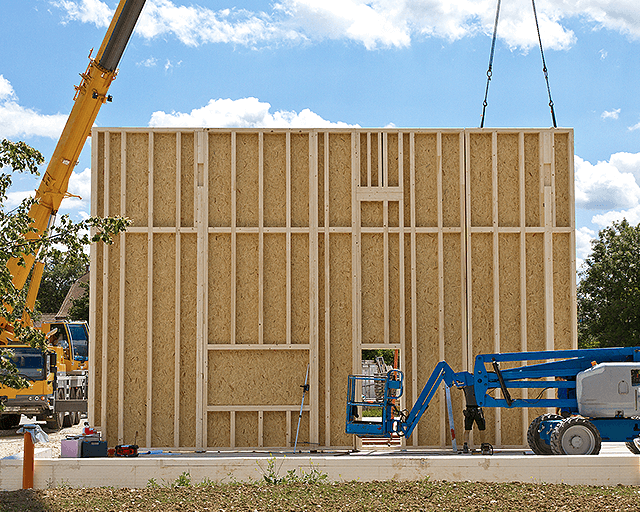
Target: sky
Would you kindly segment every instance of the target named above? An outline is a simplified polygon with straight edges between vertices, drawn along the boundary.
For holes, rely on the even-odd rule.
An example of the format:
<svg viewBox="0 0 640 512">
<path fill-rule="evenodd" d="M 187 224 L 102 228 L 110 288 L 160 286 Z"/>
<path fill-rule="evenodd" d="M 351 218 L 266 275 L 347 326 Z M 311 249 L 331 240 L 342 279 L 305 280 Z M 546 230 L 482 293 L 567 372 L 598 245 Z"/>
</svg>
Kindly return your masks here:
<svg viewBox="0 0 640 512">
<path fill-rule="evenodd" d="M 224 0 L 147 0 L 110 92 L 114 101 L 101 107 L 96 126 L 279 127 L 321 127 L 338 126 L 432 128 L 479 127 L 497 0 Z M 579 266 L 590 252 L 590 240 L 603 228 L 624 217 L 634 224 L 640 223 L 640 5 L 637 0 L 539 0 L 535 2 L 558 126 L 575 130 L 576 250 Z M 23 140 L 50 157 L 73 104 L 74 87 L 87 67 L 89 51 L 100 46 L 118 0 L 0 0 L 0 138 Z M 552 124 L 531 0 L 502 0 L 485 123 L 486 127 L 548 127 Z M 78 221 L 90 212 L 90 138 L 72 175 L 69 192 L 82 197 L 65 199 L 60 210 Z M 11 208 L 38 186 L 38 178 L 17 177 L 6 205 Z"/>
</svg>

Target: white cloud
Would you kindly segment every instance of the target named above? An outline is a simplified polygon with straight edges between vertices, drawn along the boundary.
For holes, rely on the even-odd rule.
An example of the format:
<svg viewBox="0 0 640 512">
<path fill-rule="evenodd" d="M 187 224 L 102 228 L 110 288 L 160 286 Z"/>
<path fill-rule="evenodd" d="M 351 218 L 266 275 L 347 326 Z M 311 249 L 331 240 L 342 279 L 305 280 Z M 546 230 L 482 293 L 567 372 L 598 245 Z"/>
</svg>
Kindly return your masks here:
<svg viewBox="0 0 640 512">
<path fill-rule="evenodd" d="M 140 62 L 136 63 L 137 66 L 151 67 L 155 67 L 157 64 L 157 59 L 153 57 L 150 57 Z"/>
<path fill-rule="evenodd" d="M 68 117 L 61 114 L 48 115 L 42 114 L 34 110 L 19 105 L 17 97 L 10 82 L 0 74 L 0 138 L 16 138 L 14 137 L 26 138 L 32 136 L 42 136 L 57 139 L 60 135 Z"/>
<path fill-rule="evenodd" d="M 634 167 L 634 162 L 640 163 L 640 154 L 633 155 L 621 153 L 613 154 L 609 162 L 599 162 L 594 165 L 575 156 L 575 195 L 576 207 L 591 210 L 607 210 L 632 208 L 640 204 L 640 188 L 636 181 L 636 177 L 640 177 L 640 165 Z"/>
<path fill-rule="evenodd" d="M 595 215 L 592 219 L 592 223 L 593 223 L 603 228 L 610 225 L 615 221 L 621 221 L 624 217 L 631 225 L 636 225 L 640 223 L 640 205 L 627 210 L 617 211 L 610 211 L 603 214 Z"/>
<path fill-rule="evenodd" d="M 621 111 L 621 109 L 620 108 L 609 111 L 605 111 L 601 114 L 601 118 L 604 119 L 608 119 L 608 118 L 617 120 Z"/>
<path fill-rule="evenodd" d="M 608 54 L 608 52 L 606 50 L 602 49 L 599 52 L 600 58 L 601 60 L 605 60 L 607 58 Z"/>
<path fill-rule="evenodd" d="M 4 203 L 3 206 L 8 210 L 15 208 L 21 204 L 26 198 L 31 197 L 35 195 L 34 189 L 18 191 L 12 189 L 7 194 L 7 199 Z"/>
<path fill-rule="evenodd" d="M 576 263 L 576 268 L 579 270 L 582 265 L 591 252 L 591 240 L 596 237 L 597 233 L 588 227 L 581 227 L 576 230 L 576 254 L 577 258 Z"/>
<path fill-rule="evenodd" d="M 635 130 L 640 129 L 640 122 L 634 125 L 629 127 L 630 132 L 631 131 Z"/>
<path fill-rule="evenodd" d="M 187 113 L 174 112 L 170 113 L 159 111 L 153 113 L 148 126 L 187 127 L 258 128 L 292 128 L 341 127 L 358 126 L 339 122 L 335 123 L 326 120 L 308 109 L 304 109 L 298 113 L 291 111 L 282 111 L 270 112 L 271 105 L 265 102 L 261 102 L 256 98 L 250 97 L 236 100 L 226 99 L 213 99 L 205 106 Z"/>
<path fill-rule="evenodd" d="M 79 21 L 85 23 L 92 23 L 99 27 L 108 27 L 115 10 L 110 8 L 106 3 L 99 0 L 83 0 L 77 1 L 61 0 L 59 1 L 51 1 L 51 4 L 66 11 L 65 23 L 71 21 Z"/>
<path fill-rule="evenodd" d="M 186 45 L 193 46 L 209 43 L 228 43 L 256 47 L 288 42 L 297 43 L 330 39 L 346 39 L 363 45 L 368 49 L 409 46 L 414 39 L 424 37 L 438 37 L 453 41 L 468 36 L 492 33 L 495 9 L 495 0 L 281 0 L 273 4 L 267 12 L 254 12 L 240 8 L 215 10 L 195 4 L 181 5 L 171 0 L 148 0 L 135 31 L 144 38 L 172 35 Z M 591 8 L 579 9 L 573 0 L 565 0 L 565 5 L 558 5 L 550 0 L 541 0 L 538 6 L 538 18 L 545 47 L 549 49 L 567 49 L 575 42 L 575 35 L 563 24 L 568 17 L 583 16 L 601 26 L 600 15 Z M 502 4 L 498 36 L 512 48 L 528 49 L 538 44 L 531 6 L 523 0 Z M 105 27 L 113 11 L 105 2 L 98 0 L 51 0 L 52 4 L 66 12 L 65 21 L 74 20 Z M 632 13 L 625 12 L 620 18 L 632 26 Z M 612 2 L 601 10 L 606 14 L 616 8 Z M 591 3 L 608 3 L 607 0 L 591 0 Z M 617 30 L 626 31 L 621 26 Z"/>
<path fill-rule="evenodd" d="M 0 101 L 9 99 L 13 99 L 15 97 L 15 93 L 11 84 L 3 75 L 0 75 Z"/>
</svg>

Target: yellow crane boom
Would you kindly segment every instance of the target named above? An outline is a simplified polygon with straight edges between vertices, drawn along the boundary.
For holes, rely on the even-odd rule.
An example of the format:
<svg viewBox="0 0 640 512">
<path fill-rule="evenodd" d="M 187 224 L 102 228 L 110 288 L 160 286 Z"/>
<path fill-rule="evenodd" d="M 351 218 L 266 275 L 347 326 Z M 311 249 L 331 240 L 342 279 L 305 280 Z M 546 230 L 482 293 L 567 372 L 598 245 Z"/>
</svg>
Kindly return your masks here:
<svg viewBox="0 0 640 512">
<path fill-rule="evenodd" d="M 29 215 L 33 220 L 32 226 L 36 231 L 25 235 L 30 240 L 38 239 L 52 223 L 62 200 L 66 196 L 70 177 L 102 104 L 111 99 L 107 94 L 110 86 L 117 74 L 117 66 L 129 40 L 144 4 L 146 0 L 120 0 L 119 4 L 96 57 L 90 61 L 86 71 L 81 74 L 82 79 L 80 85 L 76 86 L 74 105 L 35 196 L 37 201 L 30 210 Z M 19 265 L 19 258 L 14 258 L 8 261 L 7 265 L 12 275 L 14 285 L 18 290 L 24 287 L 36 257 L 33 253 L 23 255 L 26 265 Z M 36 297 L 39 286 L 39 279 L 32 279 L 29 293 Z M 6 327 L 6 321 L 0 321 L 0 328 Z"/>
</svg>

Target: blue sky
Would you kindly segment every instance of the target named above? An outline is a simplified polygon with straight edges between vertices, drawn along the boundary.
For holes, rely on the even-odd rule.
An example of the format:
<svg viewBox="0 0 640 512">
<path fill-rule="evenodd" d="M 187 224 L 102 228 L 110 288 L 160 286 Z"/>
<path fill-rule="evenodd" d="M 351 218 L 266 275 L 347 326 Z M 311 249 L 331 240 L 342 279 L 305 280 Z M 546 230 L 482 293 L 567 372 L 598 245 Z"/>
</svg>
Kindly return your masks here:
<svg viewBox="0 0 640 512">
<path fill-rule="evenodd" d="M 496 0 L 328 0 L 222 1 L 148 0 L 120 66 L 120 72 L 110 91 L 115 101 L 103 107 L 96 121 L 99 126 L 315 127 L 357 125 L 364 127 L 477 127 L 480 122 Z M 575 129 L 577 255 L 580 262 L 589 253 L 589 240 L 603 227 L 624 216 L 635 224 L 640 223 L 640 5 L 637 0 L 536 0 L 558 125 Z M 0 137 L 28 142 L 49 158 L 72 105 L 74 89 L 86 67 L 89 50 L 100 45 L 118 0 L 2 0 L 0 35 Z M 547 127 L 552 125 L 530 0 L 503 0 L 485 125 L 489 127 Z M 69 191 L 84 198 L 65 200 L 62 210 L 79 219 L 90 211 L 90 139 L 71 180 Z M 9 205 L 37 187 L 37 179 L 16 179 Z"/>
</svg>

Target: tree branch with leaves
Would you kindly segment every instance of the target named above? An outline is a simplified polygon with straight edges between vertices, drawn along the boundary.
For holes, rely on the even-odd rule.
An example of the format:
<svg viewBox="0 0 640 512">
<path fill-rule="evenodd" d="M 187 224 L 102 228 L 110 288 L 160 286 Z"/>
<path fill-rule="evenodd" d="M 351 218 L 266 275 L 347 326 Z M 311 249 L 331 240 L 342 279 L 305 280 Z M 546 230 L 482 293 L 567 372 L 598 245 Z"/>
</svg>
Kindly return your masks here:
<svg viewBox="0 0 640 512">
<path fill-rule="evenodd" d="M 63 216 L 41 236 L 34 237 L 33 219 L 29 217 L 29 211 L 36 200 L 28 197 L 10 212 L 4 209 L 15 173 L 39 175 L 38 166 L 45 162 L 41 153 L 23 142 L 12 142 L 4 138 L 0 144 L 0 318 L 4 319 L 2 337 L 42 350 L 46 349 L 45 334 L 23 322 L 28 286 L 16 287 L 7 263 L 13 259 L 22 267 L 27 265 L 26 255 L 36 255 L 40 261 L 69 262 L 86 261 L 85 248 L 92 243 L 113 243 L 113 237 L 122 232 L 130 225 L 130 220 L 122 217 L 90 217 L 79 222 L 72 221 L 67 214 Z M 18 375 L 7 350 L 0 347 L 0 384 L 18 389 L 25 387 L 29 384 Z"/>
</svg>

